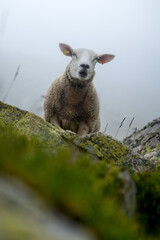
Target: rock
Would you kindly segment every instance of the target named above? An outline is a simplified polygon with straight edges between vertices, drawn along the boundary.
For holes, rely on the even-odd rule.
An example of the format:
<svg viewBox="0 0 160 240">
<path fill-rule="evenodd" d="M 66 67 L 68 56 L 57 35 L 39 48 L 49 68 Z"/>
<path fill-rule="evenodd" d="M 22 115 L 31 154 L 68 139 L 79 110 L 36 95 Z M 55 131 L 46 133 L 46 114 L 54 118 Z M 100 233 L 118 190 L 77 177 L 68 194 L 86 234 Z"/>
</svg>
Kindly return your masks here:
<svg viewBox="0 0 160 240">
<path fill-rule="evenodd" d="M 149 123 L 144 127 L 140 130 L 126 138 L 122 141 L 136 153 L 143 155 L 144 157 L 155 161 L 153 162 L 159 163 L 160 159 L 160 118 L 158 118 Z"/>
<path fill-rule="evenodd" d="M 0 239 L 31 240 L 82 240 L 95 240 L 95 237 L 88 230 L 81 226 L 81 227 L 77 224 L 60 214 L 56 211 L 52 209 L 47 208 L 43 201 L 28 187 L 23 183 L 13 178 L 0 175 L 0 223 Z"/>
<path fill-rule="evenodd" d="M 5 234 L 6 238 L 0 235 L 0 239 L 28 239 L 48 239 L 49 229 L 46 227 L 52 225 L 55 235 L 55 224 L 57 227 L 52 215 L 52 220 L 48 222 L 48 213 L 39 200 L 41 197 L 48 207 L 50 214 L 53 214 L 52 208 L 57 209 L 70 217 L 73 221 L 78 220 L 78 223 L 86 226 L 96 235 L 97 239 L 112 239 L 116 240 L 121 239 L 135 239 L 133 231 L 135 230 L 132 226 L 133 222 L 126 215 L 131 212 L 126 205 L 126 196 L 131 187 L 127 185 L 128 179 L 119 176 L 120 171 L 120 167 L 115 167 L 105 161 L 99 161 L 98 164 L 94 164 L 90 161 L 93 155 L 89 154 L 75 153 L 69 150 L 62 151 L 61 149 L 57 149 L 53 152 L 35 145 L 34 140 L 28 140 L 25 136 L 18 134 L 11 129 L 6 129 L 0 126 L 0 173 L 4 175 L 14 176 L 14 178 L 21 179 L 20 183 L 15 181 L 12 177 L 4 181 L 4 177 L 0 179 L 0 221 L 4 223 L 0 227 L 0 233 Z M 26 184 L 33 188 L 39 197 L 38 202 L 32 193 L 30 194 L 26 187 Z M 66 239 L 77 239 L 69 237 L 65 234 Z M 60 220 L 60 225 L 64 223 Z M 59 227 L 61 233 L 63 229 Z M 46 232 L 46 237 L 42 236 Z M 21 184 L 22 180 L 25 184 Z"/>
<path fill-rule="evenodd" d="M 134 182 L 132 178 L 131 177 L 130 173 L 127 171 L 121 171 L 119 177 L 124 181 L 124 185 L 121 191 L 124 197 L 123 199 L 124 199 L 122 203 L 122 209 L 125 213 L 127 215 L 130 217 L 134 216 L 136 208 L 136 187 Z"/>
<path fill-rule="evenodd" d="M 72 151 L 85 151 L 90 152 L 93 156 L 93 161 L 95 158 L 108 161 L 120 166 L 125 167 L 129 167 L 130 171 L 140 172 L 146 169 L 151 169 L 152 171 L 155 166 L 151 161 L 137 154 L 133 154 L 131 150 L 128 147 L 104 133 L 98 133 L 90 134 L 83 138 L 70 131 L 64 131 L 63 129 L 56 127 L 45 121 L 41 118 L 31 113 L 24 111 L 13 106 L 7 105 L 0 101 L 0 124 L 3 126 L 8 127 L 12 124 L 12 128 L 16 130 L 20 134 L 25 134 L 29 138 L 36 138 L 36 143 L 42 146 L 53 149 L 59 146 L 67 148 L 72 149 Z"/>
<path fill-rule="evenodd" d="M 129 167 L 130 170 L 136 172 L 141 172 L 146 169 L 148 169 L 153 170 L 156 166 L 149 160 L 143 157 L 139 154 L 133 154 L 131 150 L 125 145 L 121 142 L 114 139 L 110 136 L 105 133 L 98 133 L 90 134 L 82 138 L 78 137 L 77 135 L 62 131 L 61 136 L 62 136 L 71 142 L 80 147 L 86 150 L 96 156 L 100 159 L 102 160 L 106 160 L 107 162 L 111 162 L 122 167 Z"/>
<path fill-rule="evenodd" d="M 37 137 L 39 145 L 40 144 L 41 144 L 46 147 L 53 148 L 64 144 L 68 147 L 71 147 L 70 146 L 69 142 L 65 141 L 59 134 L 58 128 L 57 128 L 46 122 L 41 118 L 33 114 L 26 111 L 21 110 L 13 106 L 8 105 L 1 102 L 0 103 L 0 124 L 3 126 L 8 127 L 12 125 L 12 126 L 18 133 L 26 135 L 29 138 Z"/>
<path fill-rule="evenodd" d="M 80 137 L 70 131 L 65 131 L 52 125 L 35 115 L 12 106 L 0 102 L 0 189 L 0 239 L 32 240 L 33 239 L 59 240 L 68 239 L 94 239 L 94 236 L 84 229 L 80 224 L 87 226 L 98 239 L 144 239 L 139 232 L 143 232 L 144 228 L 148 229 L 148 225 L 150 233 L 154 228 L 159 230 L 159 175 L 158 171 L 152 171 L 156 166 L 152 159 L 148 159 L 139 154 L 142 150 L 143 144 L 136 146 L 138 150 L 136 154 L 124 144 L 103 133 L 98 133 L 90 134 L 84 137 Z M 153 138 L 152 145 L 155 151 L 150 151 L 147 156 L 151 158 L 150 154 L 154 154 L 158 158 L 160 154 L 160 150 L 156 150 L 157 146 L 157 140 Z M 59 211 L 68 216 L 69 218 L 59 217 Z M 68 218 L 73 219 L 69 224 L 65 222 Z M 78 224 L 76 232 L 74 222 L 76 220 Z M 133 139 L 129 138 L 127 144 L 131 143 Z M 152 126 L 157 130 L 157 123 Z M 33 187 L 36 193 L 29 189 Z M 152 215 L 153 223 L 152 222 L 150 215 Z M 148 129 L 145 133 L 149 134 Z M 136 227 L 138 224 L 138 231 Z"/>
</svg>

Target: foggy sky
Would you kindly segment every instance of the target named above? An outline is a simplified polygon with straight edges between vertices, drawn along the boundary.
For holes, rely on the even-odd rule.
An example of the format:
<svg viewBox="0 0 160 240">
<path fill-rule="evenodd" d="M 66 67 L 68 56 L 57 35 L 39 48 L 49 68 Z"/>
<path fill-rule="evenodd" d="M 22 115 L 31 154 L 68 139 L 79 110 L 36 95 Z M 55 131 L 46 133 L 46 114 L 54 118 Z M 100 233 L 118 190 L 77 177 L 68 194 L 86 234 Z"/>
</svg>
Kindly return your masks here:
<svg viewBox="0 0 160 240">
<path fill-rule="evenodd" d="M 132 128 L 136 127 L 141 128 L 148 122 L 160 116 L 160 46 L 160 0 L 154 0 L 76 0 L 0 0 L 0 100 L 2 100 L 9 87 L 18 66 L 20 64 L 20 72 L 6 101 L 8 103 L 33 112 L 42 116 L 42 111 L 43 97 L 52 80 L 63 72 L 70 59 L 62 54 L 58 46 L 59 42 L 63 42 L 68 44 L 75 48 L 80 48 L 82 47 L 94 50 L 97 54 L 108 53 L 116 55 L 116 57 L 112 62 L 102 65 L 97 64 L 96 69 L 96 74 L 94 81 L 99 97 L 100 101 L 101 130 L 103 131 L 108 122 L 107 132 L 114 136 L 123 118 L 126 117 L 124 124 L 117 137 L 121 139 L 126 136 L 128 126 L 132 118 L 135 117 Z"/>
</svg>

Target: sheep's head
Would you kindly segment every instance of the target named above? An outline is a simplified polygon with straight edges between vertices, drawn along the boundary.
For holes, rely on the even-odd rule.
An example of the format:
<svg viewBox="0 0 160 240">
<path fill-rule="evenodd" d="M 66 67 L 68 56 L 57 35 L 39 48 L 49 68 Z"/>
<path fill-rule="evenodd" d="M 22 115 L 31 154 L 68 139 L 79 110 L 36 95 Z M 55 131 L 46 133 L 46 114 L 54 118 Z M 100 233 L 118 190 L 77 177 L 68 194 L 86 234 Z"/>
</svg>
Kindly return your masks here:
<svg viewBox="0 0 160 240">
<path fill-rule="evenodd" d="M 72 49 L 70 46 L 63 43 L 60 43 L 59 46 L 64 55 L 72 57 L 72 59 L 70 67 L 70 73 L 73 78 L 76 78 L 82 80 L 88 80 L 92 77 L 94 73 L 94 69 L 97 62 L 101 63 L 102 64 L 106 63 L 110 61 L 114 58 L 114 55 L 108 54 L 99 55 L 94 52 L 94 51 L 86 49 L 81 48 L 79 49 Z"/>
</svg>

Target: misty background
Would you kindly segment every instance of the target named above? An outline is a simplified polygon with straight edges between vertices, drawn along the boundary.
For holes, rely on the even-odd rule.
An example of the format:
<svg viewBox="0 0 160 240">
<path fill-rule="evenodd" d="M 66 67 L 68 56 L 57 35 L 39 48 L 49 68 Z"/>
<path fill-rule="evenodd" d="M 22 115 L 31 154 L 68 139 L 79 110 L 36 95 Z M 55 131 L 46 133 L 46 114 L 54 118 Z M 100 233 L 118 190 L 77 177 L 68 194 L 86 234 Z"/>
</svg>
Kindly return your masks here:
<svg viewBox="0 0 160 240">
<path fill-rule="evenodd" d="M 154 0 L 75 0 L 0 0 L 0 100 L 3 100 L 6 93 L 7 92 L 18 67 L 20 65 L 19 73 L 7 97 L 5 102 L 37 114 L 42 117 L 43 113 L 42 107 L 44 99 L 43 97 L 52 81 L 65 70 L 70 58 L 63 55 L 58 46 L 59 42 L 63 42 L 68 44 L 73 48 L 86 48 L 91 49 L 99 54 L 108 53 L 116 55 L 115 59 L 111 62 L 107 64 L 101 65 L 97 63 L 96 68 L 96 74 L 94 81 L 100 100 L 101 131 L 104 131 L 106 124 L 108 124 L 106 131 L 114 137 L 121 122 L 124 117 L 127 117 L 122 127 L 119 131 L 117 138 L 121 139 L 126 136 L 128 127 L 133 117 L 135 117 L 131 128 L 129 134 L 133 132 L 134 128 L 141 128 L 150 121 L 160 116 L 160 99 L 159 95 L 160 89 L 160 0 Z"/>
</svg>

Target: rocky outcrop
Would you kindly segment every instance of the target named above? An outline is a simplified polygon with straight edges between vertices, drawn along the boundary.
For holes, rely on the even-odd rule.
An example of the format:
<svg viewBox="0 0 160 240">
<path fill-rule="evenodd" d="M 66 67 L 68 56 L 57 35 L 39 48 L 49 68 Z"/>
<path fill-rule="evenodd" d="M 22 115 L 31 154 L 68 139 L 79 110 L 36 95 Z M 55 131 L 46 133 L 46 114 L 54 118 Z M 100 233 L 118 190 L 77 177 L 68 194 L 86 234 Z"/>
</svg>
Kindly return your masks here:
<svg viewBox="0 0 160 240">
<path fill-rule="evenodd" d="M 56 148 L 52 151 L 46 147 L 40 147 L 38 141 L 35 145 L 35 138 L 28 140 L 25 135 L 21 135 L 12 129 L 6 128 L 0 126 L 0 215 L 0 221 L 4 223 L 0 227 L 0 239 L 24 239 L 28 240 L 35 239 L 56 239 L 56 230 L 60 231 L 57 237 L 59 239 L 85 239 L 85 237 L 78 238 L 71 234 L 67 236 L 69 230 L 67 224 L 67 232 L 63 238 L 60 234 L 63 229 L 63 221 L 60 221 L 58 226 L 53 209 L 64 214 L 74 222 L 76 220 L 90 229 L 97 237 L 96 239 L 132 239 L 133 233 L 131 224 L 128 220 L 128 216 L 132 218 L 135 213 L 136 199 L 135 185 L 131 175 L 128 171 L 124 171 L 120 168 L 107 163 L 106 161 L 97 161 L 93 163 L 93 155 L 87 153 L 75 151 L 71 149 Z M 40 203 L 37 203 L 37 198 L 30 189 L 34 189 Z M 70 231 L 74 233 L 75 223 Z M 46 208 L 49 208 L 49 215 Z M 30 186 L 28 190 L 26 184 Z M 42 204 L 42 199 L 45 204 Z"/>
<path fill-rule="evenodd" d="M 155 233 L 159 235 L 160 223 L 159 201 L 160 195 L 160 180 L 158 171 L 147 171 L 156 168 L 157 162 L 153 164 L 153 158 L 146 158 L 138 153 L 144 154 L 142 150 L 135 153 L 129 148 L 135 146 L 131 144 L 137 139 L 134 135 L 124 141 L 130 146 L 128 147 L 105 133 L 100 133 L 90 134 L 82 138 L 71 132 L 53 126 L 34 114 L 0 102 L 0 214 L 0 220 L 2 223 L 0 227 L 0 239 L 41 239 L 52 240 L 64 239 L 95 239 L 111 239 L 115 240 L 126 239 L 147 239 L 143 232 Z M 159 133 L 158 121 L 154 122 L 142 131 L 144 136 L 139 142 L 143 148 L 148 142 L 150 150 L 158 151 L 159 145 L 158 139 Z M 75 226 L 74 223 L 78 219 L 78 228 L 81 233 L 78 238 L 77 232 L 74 233 Z M 65 227 L 67 218 L 72 219 L 71 226 L 67 225 L 67 232 Z M 62 213 L 68 217 L 57 219 L 57 213 L 64 212 Z M 83 232 L 84 228 L 79 223 L 86 227 L 90 230 Z M 57 209 L 55 213 L 53 209 Z M 68 233 L 70 227 L 70 235 Z M 142 235 L 138 233 L 142 231 Z"/>
<path fill-rule="evenodd" d="M 144 127 L 140 130 L 136 132 L 129 136 L 130 137 L 125 138 L 123 142 L 129 147 L 136 153 L 143 155 L 144 157 L 154 161 L 158 166 L 160 163 L 160 118 L 158 118 L 149 123 Z"/>
<path fill-rule="evenodd" d="M 104 159 L 109 162 L 113 162 L 114 164 L 119 165 L 123 167 L 129 167 L 133 171 L 142 171 L 145 169 L 152 169 L 156 166 L 151 161 L 137 154 L 133 154 L 130 149 L 120 142 L 114 139 L 110 136 L 104 133 L 100 133 L 90 134 L 83 138 L 70 131 L 65 131 L 62 129 L 54 126 L 34 114 L 0 102 L 0 125 L 9 127 L 11 125 L 17 132 L 21 134 L 25 134 L 29 138 L 36 138 L 36 142 L 42 146 L 53 149 L 58 146 L 71 149 L 74 151 L 85 151 L 89 152 L 93 155 L 94 159 Z"/>
</svg>

